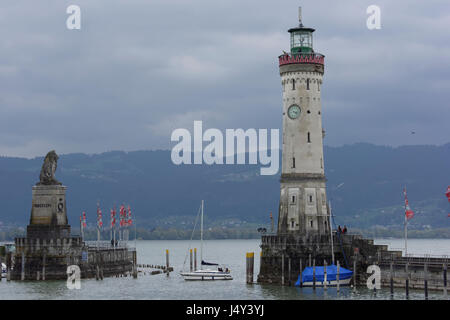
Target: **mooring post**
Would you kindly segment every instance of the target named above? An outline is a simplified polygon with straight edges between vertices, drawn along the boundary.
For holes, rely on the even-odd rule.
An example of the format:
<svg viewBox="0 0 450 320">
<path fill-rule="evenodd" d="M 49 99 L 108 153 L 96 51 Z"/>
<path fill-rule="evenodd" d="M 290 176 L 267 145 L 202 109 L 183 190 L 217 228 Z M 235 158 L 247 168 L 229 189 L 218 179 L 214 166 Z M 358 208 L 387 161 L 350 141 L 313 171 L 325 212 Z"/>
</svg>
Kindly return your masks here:
<svg viewBox="0 0 450 320">
<path fill-rule="evenodd" d="M 336 279 L 337 291 L 339 294 L 340 288 L 340 264 L 338 260 L 337 261 L 337 272 Z"/>
<path fill-rule="evenodd" d="M 246 280 L 247 284 L 252 284 L 253 282 L 254 263 L 254 252 L 247 252 L 246 255 Z"/>
<path fill-rule="evenodd" d="M 288 261 L 288 276 L 289 286 L 291 286 L 291 259 L 289 256 Z"/>
<path fill-rule="evenodd" d="M 299 280 L 300 278 L 299 284 L 301 288 L 303 286 L 302 277 L 302 260 L 300 257 L 299 267 L 300 265 L 299 276 Z"/>
<path fill-rule="evenodd" d="M 328 261 L 324 260 L 324 290 L 327 290 L 327 262 Z"/>
<path fill-rule="evenodd" d="M 443 286 L 444 298 L 447 299 L 447 265 L 445 262 L 443 265 Z"/>
<path fill-rule="evenodd" d="M 170 272 L 169 271 L 169 251 L 170 250 L 166 249 L 166 267 L 167 275 L 168 277 Z"/>
<path fill-rule="evenodd" d="M 311 259 L 311 254 L 309 254 L 309 262 L 308 266 L 311 267 L 312 266 Z"/>
<path fill-rule="evenodd" d="M 44 251 L 43 255 L 43 259 L 42 274 L 42 280 L 46 281 L 45 280 L 45 273 L 46 269 L 45 271 L 46 263 L 46 251 Z"/>
<path fill-rule="evenodd" d="M 26 252 L 22 251 L 21 272 L 21 280 L 25 280 L 25 253 Z"/>
<path fill-rule="evenodd" d="M 284 285 L 284 254 L 282 254 L 281 269 L 281 284 Z"/>
<path fill-rule="evenodd" d="M 194 271 L 198 270 L 197 269 L 197 248 L 194 248 Z"/>
<path fill-rule="evenodd" d="M 394 294 L 393 277 L 393 263 L 391 260 L 390 265 L 390 292 L 392 298 Z"/>
<path fill-rule="evenodd" d="M 354 255 L 353 264 L 353 285 L 356 290 L 356 279 L 357 275 L 356 262 L 357 262 L 356 259 L 356 255 Z"/>
<path fill-rule="evenodd" d="M 137 250 L 133 251 L 133 278 L 137 279 L 137 258 L 136 251 Z"/>
<path fill-rule="evenodd" d="M 192 249 L 190 249 L 190 272 L 194 271 L 193 270 L 193 262 Z"/>
<path fill-rule="evenodd" d="M 40 279 L 40 271 L 37 271 L 37 276 L 36 280 L 39 281 Z"/>
<path fill-rule="evenodd" d="M 405 266 L 406 272 L 406 278 L 405 283 L 406 295 L 406 299 L 409 299 L 409 277 L 408 264 L 409 264 L 407 261 Z"/>
<path fill-rule="evenodd" d="M 11 267 L 11 254 L 9 251 L 6 256 L 7 262 L 6 260 L 7 268 L 7 281 L 10 281 L 11 279 L 11 271 L 10 273 Z"/>
<path fill-rule="evenodd" d="M 315 267 L 315 257 L 313 260 L 313 288 L 315 291 L 316 287 L 316 274 L 315 270 L 316 272 Z"/>
<path fill-rule="evenodd" d="M 425 260 L 424 267 L 424 289 L 425 299 L 428 300 L 428 272 L 427 263 Z"/>
</svg>

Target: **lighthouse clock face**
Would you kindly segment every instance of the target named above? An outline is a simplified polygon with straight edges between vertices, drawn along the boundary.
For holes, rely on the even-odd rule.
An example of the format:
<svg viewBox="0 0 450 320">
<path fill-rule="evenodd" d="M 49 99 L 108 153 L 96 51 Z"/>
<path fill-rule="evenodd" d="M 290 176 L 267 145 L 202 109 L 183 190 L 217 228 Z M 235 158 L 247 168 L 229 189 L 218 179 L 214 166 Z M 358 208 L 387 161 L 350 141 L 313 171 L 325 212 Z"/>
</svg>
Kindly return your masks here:
<svg viewBox="0 0 450 320">
<path fill-rule="evenodd" d="M 298 118 L 300 114 L 300 107 L 297 105 L 291 105 L 288 110 L 288 114 L 289 118 L 294 119 Z"/>
</svg>

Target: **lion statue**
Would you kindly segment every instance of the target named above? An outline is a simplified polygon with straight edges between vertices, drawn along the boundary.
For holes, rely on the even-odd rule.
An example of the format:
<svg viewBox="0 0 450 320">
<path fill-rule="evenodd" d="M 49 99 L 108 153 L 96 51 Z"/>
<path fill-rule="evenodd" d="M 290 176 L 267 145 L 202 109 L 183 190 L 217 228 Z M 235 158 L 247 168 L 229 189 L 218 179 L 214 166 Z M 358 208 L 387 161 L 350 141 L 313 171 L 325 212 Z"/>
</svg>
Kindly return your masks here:
<svg viewBox="0 0 450 320">
<path fill-rule="evenodd" d="M 40 182 L 37 183 L 37 185 L 61 185 L 61 183 L 56 180 L 54 176 L 57 168 L 57 161 L 59 158 L 55 151 L 53 150 L 48 153 L 45 158 L 42 167 L 40 174 Z"/>
</svg>

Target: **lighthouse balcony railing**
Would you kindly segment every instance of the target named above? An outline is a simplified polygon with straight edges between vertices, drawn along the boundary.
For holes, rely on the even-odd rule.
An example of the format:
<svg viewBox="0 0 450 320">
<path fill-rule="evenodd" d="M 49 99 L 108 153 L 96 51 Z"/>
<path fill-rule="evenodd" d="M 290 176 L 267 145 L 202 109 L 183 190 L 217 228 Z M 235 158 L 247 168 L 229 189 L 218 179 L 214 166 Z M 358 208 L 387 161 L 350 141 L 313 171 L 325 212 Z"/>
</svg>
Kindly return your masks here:
<svg viewBox="0 0 450 320">
<path fill-rule="evenodd" d="M 286 53 L 284 54 L 279 56 L 279 66 L 291 64 L 316 64 L 323 65 L 324 63 L 324 55 L 323 55 L 319 53 Z"/>
</svg>

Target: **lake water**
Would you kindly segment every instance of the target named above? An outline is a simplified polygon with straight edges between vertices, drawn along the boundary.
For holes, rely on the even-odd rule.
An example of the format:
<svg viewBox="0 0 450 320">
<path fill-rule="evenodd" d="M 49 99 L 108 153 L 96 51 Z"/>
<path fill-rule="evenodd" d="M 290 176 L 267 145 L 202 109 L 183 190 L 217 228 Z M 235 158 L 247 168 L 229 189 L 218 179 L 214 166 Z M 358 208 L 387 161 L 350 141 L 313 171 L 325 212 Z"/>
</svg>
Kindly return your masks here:
<svg viewBox="0 0 450 320">
<path fill-rule="evenodd" d="M 91 279 L 81 281 L 81 289 L 68 290 L 65 281 L 24 281 L 12 281 L 8 282 L 3 279 L 0 283 L 0 299 L 81 299 L 85 300 L 100 299 L 178 299 L 217 299 L 224 300 L 257 299 L 290 299 L 390 299 L 389 289 L 383 289 L 375 294 L 364 288 L 342 288 L 338 296 L 335 288 L 329 288 L 325 291 L 319 288 L 314 291 L 310 288 L 283 287 L 275 285 L 245 284 L 245 252 L 255 252 L 255 282 L 259 269 L 260 240 L 211 240 L 204 243 L 203 257 L 205 261 L 217 262 L 225 264 L 230 268 L 234 279 L 230 281 L 203 282 L 199 281 L 187 282 L 179 274 L 185 262 L 185 270 L 189 269 L 189 258 L 186 254 L 189 246 L 189 241 L 137 241 L 138 264 L 165 265 L 165 249 L 170 251 L 170 264 L 175 270 L 168 278 L 165 274 L 151 275 L 139 275 L 138 280 L 131 277 L 115 278 L 105 278 L 102 282 Z M 408 243 L 408 253 L 440 255 L 450 255 L 450 240 L 432 239 L 410 239 Z M 400 249 L 405 245 L 402 239 L 376 239 L 375 244 L 386 244 L 395 249 Z M 410 290 L 410 299 L 424 299 L 423 291 Z M 394 299 L 405 299 L 404 289 L 398 288 L 395 293 Z M 443 299 L 442 292 L 429 292 L 429 299 Z M 191 247 L 198 247 L 198 260 L 200 260 L 200 243 L 192 240 Z"/>
</svg>

